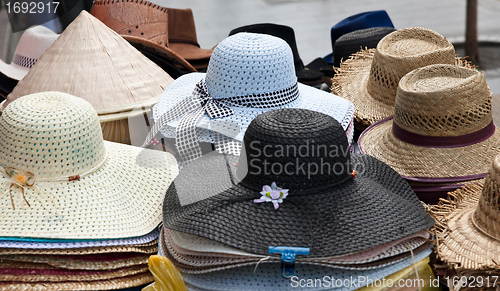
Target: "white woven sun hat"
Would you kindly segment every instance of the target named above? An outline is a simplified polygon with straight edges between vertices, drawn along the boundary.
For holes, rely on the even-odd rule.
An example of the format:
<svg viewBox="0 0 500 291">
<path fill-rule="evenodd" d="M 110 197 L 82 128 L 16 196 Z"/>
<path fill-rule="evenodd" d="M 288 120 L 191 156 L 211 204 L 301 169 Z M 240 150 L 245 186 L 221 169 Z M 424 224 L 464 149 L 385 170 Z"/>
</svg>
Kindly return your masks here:
<svg viewBox="0 0 500 291">
<path fill-rule="evenodd" d="M 20 80 L 28 73 L 30 69 L 41 56 L 52 44 L 56 40 L 59 35 L 44 26 L 39 25 L 31 27 L 24 32 L 21 37 L 16 48 L 11 64 L 6 63 L 0 59 L 0 72 L 11 79 Z"/>
<path fill-rule="evenodd" d="M 217 151 L 225 153 L 239 155 L 244 133 L 252 120 L 258 115 L 273 109 L 286 108 L 301 108 L 322 112 L 334 118 L 347 130 L 352 121 L 354 108 L 352 103 L 338 96 L 298 83 L 295 73 L 292 51 L 284 40 L 269 35 L 249 33 L 239 33 L 225 39 L 217 45 L 210 60 L 206 73 L 192 73 L 184 75 L 175 80 L 164 92 L 160 102 L 153 108 L 153 116 L 156 122 L 145 141 L 146 146 L 160 130 L 164 137 L 176 138 L 176 146 L 182 160 L 190 161 L 202 155 L 196 140 L 214 143 Z M 353 133 L 349 132 L 349 141 Z"/>
<path fill-rule="evenodd" d="M 104 141 L 96 111 L 88 101 L 60 92 L 43 92 L 18 98 L 7 106 L 0 117 L 0 182 L 1 190 L 0 209 L 2 218 L 0 222 L 0 236 L 76 239 L 97 239 L 128 238 L 148 234 L 161 223 L 161 207 L 164 194 L 177 173 L 177 164 L 172 155 L 163 152 L 146 150 L 131 146 Z M 135 160 L 140 152 L 142 156 L 140 161 Z"/>
</svg>

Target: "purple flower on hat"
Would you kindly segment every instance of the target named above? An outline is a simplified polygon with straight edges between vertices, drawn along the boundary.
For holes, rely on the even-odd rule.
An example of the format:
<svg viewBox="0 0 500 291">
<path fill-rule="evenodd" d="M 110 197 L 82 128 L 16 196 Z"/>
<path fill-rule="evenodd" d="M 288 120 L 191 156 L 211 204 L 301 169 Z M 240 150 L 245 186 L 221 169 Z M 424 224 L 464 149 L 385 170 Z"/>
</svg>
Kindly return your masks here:
<svg viewBox="0 0 500 291">
<path fill-rule="evenodd" d="M 271 202 L 273 203 L 275 210 L 279 208 L 279 203 L 282 203 L 284 198 L 285 199 L 288 195 L 288 193 L 289 189 L 284 189 L 277 187 L 276 183 L 274 181 L 271 186 L 265 185 L 263 187 L 261 192 L 260 193 L 262 196 L 258 199 L 254 199 L 254 203 Z"/>
</svg>

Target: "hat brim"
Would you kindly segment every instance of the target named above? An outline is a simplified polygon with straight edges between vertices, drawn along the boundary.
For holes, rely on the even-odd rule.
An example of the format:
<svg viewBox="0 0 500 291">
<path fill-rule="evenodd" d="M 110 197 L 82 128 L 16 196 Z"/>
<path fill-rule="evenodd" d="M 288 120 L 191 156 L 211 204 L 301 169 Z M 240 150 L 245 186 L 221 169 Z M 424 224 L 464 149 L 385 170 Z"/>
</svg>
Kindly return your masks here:
<svg viewBox="0 0 500 291">
<path fill-rule="evenodd" d="M 194 61 L 208 61 L 210 58 L 214 48 L 210 49 L 203 49 L 199 47 L 192 44 L 186 43 L 169 42 L 168 46 L 172 50 L 176 52 L 189 62 Z"/>
<path fill-rule="evenodd" d="M 353 154 L 350 159 L 354 169 L 358 172 L 355 177 L 341 184 L 313 194 L 301 195 L 291 188 L 290 194 L 276 211 L 271 203 L 254 203 L 254 199 L 260 198 L 260 189 L 250 189 L 239 183 L 235 184 L 238 179 L 229 170 L 234 171 L 237 158 L 232 156 L 218 155 L 205 155 L 186 166 L 169 188 L 164 201 L 164 227 L 211 239 L 244 251 L 257 254 L 268 255 L 268 246 L 298 246 L 310 248 L 310 257 L 339 256 L 360 251 L 398 239 L 428 228 L 434 224 L 434 220 L 426 213 L 421 203 L 405 180 L 388 166 L 370 156 Z M 278 174 L 275 182 L 279 186 L 280 178 Z"/>
<path fill-rule="evenodd" d="M 436 236 L 436 248 L 441 260 L 459 269 L 478 270 L 491 268 L 498 269 L 498 263 L 500 260 L 500 241 L 488 236 L 476 227 L 472 219 L 482 192 L 483 183 L 474 184 L 470 183 L 460 189 L 450 193 L 449 199 L 436 206 L 431 209 L 431 214 L 438 222 L 434 228 Z"/>
<path fill-rule="evenodd" d="M 210 119 L 206 113 L 199 121 L 197 126 L 203 128 L 210 128 L 209 124 L 211 120 L 234 122 L 240 126 L 240 133 L 234 138 L 239 141 L 243 140 L 244 133 L 253 119 L 258 115 L 271 110 L 282 108 L 292 108 L 307 109 L 319 112 L 324 113 L 336 119 L 342 126 L 344 130 L 347 130 L 353 118 L 354 108 L 353 104 L 345 99 L 330 93 L 299 83 L 298 84 L 300 95 L 297 99 L 283 106 L 268 108 L 260 108 L 230 107 L 234 110 L 235 114 L 226 117 Z M 182 100 L 191 96 L 197 83 L 205 77 L 207 73 L 191 73 L 182 76 L 177 79 L 168 86 L 164 92 L 160 101 L 153 109 L 153 116 L 156 122 L 162 114 L 175 106 Z M 168 126 L 175 128 L 177 127 L 179 120 L 169 122 Z M 162 134 L 167 137 L 175 137 L 166 130 L 162 130 Z"/>
<path fill-rule="evenodd" d="M 75 280 L 68 281 L 58 280 L 58 282 L 0 282 L 0 287 L 4 290 L 82 290 L 111 290 L 134 287 L 135 286 L 140 286 L 152 282 L 154 279 L 150 271 L 130 276 L 119 276 L 115 278 L 102 280 L 80 281 L 73 281 Z"/>
<path fill-rule="evenodd" d="M 10 78 L 18 81 L 24 78 L 25 75 L 29 72 L 28 68 L 21 67 L 14 64 L 8 64 L 4 62 L 4 61 L 0 59 L 0 72 L 6 76 Z"/>
<path fill-rule="evenodd" d="M 424 147 L 411 144 L 402 141 L 395 136 L 392 130 L 393 119 L 389 117 L 374 124 L 365 130 L 358 140 L 358 145 L 360 152 L 368 154 L 384 162 L 390 166 L 406 179 L 410 181 L 432 183 L 462 182 L 485 177 L 493 159 L 500 151 L 500 131 L 496 128 L 494 134 L 484 141 L 469 146 L 450 148 L 440 148 Z"/>
<path fill-rule="evenodd" d="M 44 181 L 36 182 L 36 187 L 25 187 L 24 194 L 30 206 L 22 199 L 21 189 L 12 189 L 14 203 L 17 209 L 13 209 L 10 198 L 6 195 L 0 202 L 2 209 L 2 219 L 0 223 L 0 236 L 72 239 L 102 239 L 127 238 L 145 235 L 154 230 L 161 221 L 161 206 L 164 193 L 178 172 L 176 161 L 172 154 L 104 141 L 107 154 L 106 161 L 95 171 L 72 181 Z M 3 170 L 0 175 L 2 183 L 11 179 Z"/>
<path fill-rule="evenodd" d="M 355 127 L 360 130 L 363 130 L 376 122 L 393 115 L 394 111 L 396 96 L 378 96 L 375 98 L 368 93 L 367 86 L 370 75 L 371 67 L 376 49 L 367 49 L 358 51 L 358 52 L 350 56 L 350 58 L 341 63 L 340 67 L 335 69 L 336 73 L 332 79 L 332 84 L 331 89 L 333 93 L 350 101 L 354 104 L 355 110 L 354 116 L 355 122 Z M 455 64 L 469 68 L 474 68 L 474 65 L 460 57 L 455 57 Z M 383 98 L 385 102 L 379 101 Z"/>
<path fill-rule="evenodd" d="M 122 37 L 135 47 L 138 47 L 146 50 L 158 55 L 162 56 L 171 61 L 176 65 L 186 72 L 196 72 L 196 70 L 190 63 L 177 53 L 171 49 L 165 46 L 158 44 L 146 39 L 140 37 L 125 35 L 121 35 Z"/>
<path fill-rule="evenodd" d="M 25 255 L 27 254 L 32 255 L 77 255 L 96 254 L 119 253 L 131 253 L 152 254 L 157 251 L 158 239 L 156 239 L 148 243 L 139 244 L 135 245 L 122 245 L 112 246 L 92 247 L 72 248 L 60 249 L 35 249 L 13 248 L 0 248 L 0 255 L 16 255 L 14 254 Z"/>
</svg>

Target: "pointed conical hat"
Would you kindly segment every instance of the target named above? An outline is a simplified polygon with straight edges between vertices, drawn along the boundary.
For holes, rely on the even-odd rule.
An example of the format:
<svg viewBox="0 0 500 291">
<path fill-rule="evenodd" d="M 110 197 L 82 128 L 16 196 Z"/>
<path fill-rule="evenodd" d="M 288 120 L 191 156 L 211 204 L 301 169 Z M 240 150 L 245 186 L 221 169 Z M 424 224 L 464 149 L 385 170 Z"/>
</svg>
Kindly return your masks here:
<svg viewBox="0 0 500 291">
<path fill-rule="evenodd" d="M 158 102 L 161 95 L 165 89 L 173 80 L 168 74 L 133 47 L 119 35 L 87 12 L 83 10 L 78 17 L 71 23 L 47 51 L 40 58 L 27 75 L 18 84 L 7 98 L 4 107 L 9 103 L 19 97 L 34 93 L 48 91 L 59 91 L 83 98 L 92 104 L 99 115 L 129 111 L 136 107 L 144 105 L 151 105 Z"/>
</svg>

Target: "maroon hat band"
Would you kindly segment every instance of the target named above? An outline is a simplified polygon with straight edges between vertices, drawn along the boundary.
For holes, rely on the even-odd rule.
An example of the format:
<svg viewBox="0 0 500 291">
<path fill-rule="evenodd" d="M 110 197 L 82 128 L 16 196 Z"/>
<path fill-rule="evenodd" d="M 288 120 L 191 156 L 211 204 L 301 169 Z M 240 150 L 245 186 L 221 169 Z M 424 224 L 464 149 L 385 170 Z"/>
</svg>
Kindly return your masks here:
<svg viewBox="0 0 500 291">
<path fill-rule="evenodd" d="M 436 148 L 450 148 L 463 147 L 479 143 L 487 139 L 495 133 L 495 127 L 492 121 L 485 127 L 475 132 L 463 135 L 455 136 L 430 136 L 418 134 L 408 131 L 400 127 L 393 121 L 392 129 L 395 136 L 402 141 L 411 144 L 418 146 Z"/>
</svg>

